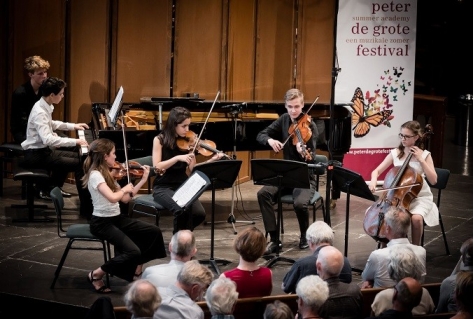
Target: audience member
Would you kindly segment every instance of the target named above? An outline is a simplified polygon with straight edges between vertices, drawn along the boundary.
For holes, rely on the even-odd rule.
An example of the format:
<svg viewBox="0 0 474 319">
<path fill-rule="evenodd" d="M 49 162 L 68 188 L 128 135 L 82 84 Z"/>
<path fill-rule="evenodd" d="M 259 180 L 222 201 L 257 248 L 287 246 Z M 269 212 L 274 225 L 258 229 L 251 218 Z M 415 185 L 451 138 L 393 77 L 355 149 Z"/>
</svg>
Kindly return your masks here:
<svg viewBox="0 0 474 319">
<path fill-rule="evenodd" d="M 473 319 L 473 272 L 460 271 L 456 276 L 456 282 L 455 295 L 457 307 L 457 312 L 455 316 L 451 317 L 451 319 Z"/>
<path fill-rule="evenodd" d="M 141 278 L 143 279 L 147 279 L 157 287 L 167 287 L 175 283 L 179 272 L 183 267 L 184 263 L 192 259 L 192 258 L 197 252 L 195 236 L 190 230 L 180 230 L 173 235 L 169 244 L 169 250 L 171 259 L 169 263 L 147 267 L 144 271 Z"/>
<path fill-rule="evenodd" d="M 124 296 L 125 305 L 127 309 L 132 315 L 132 319 L 145 318 L 153 318 L 153 315 L 160 305 L 161 301 L 161 297 L 156 287 L 152 283 L 147 280 L 142 279 L 138 279 L 130 284 Z"/>
<path fill-rule="evenodd" d="M 206 303 L 209 309 L 212 316 L 211 319 L 234 319 L 234 316 L 232 314 L 237 300 L 239 296 L 239 294 L 236 289 L 236 284 L 231 279 L 227 278 L 218 278 L 213 281 L 207 290 L 205 296 Z"/>
<path fill-rule="evenodd" d="M 367 317 L 370 319 L 396 319 L 413 318 L 412 309 L 421 302 L 422 294 L 422 288 L 420 282 L 410 277 L 406 277 L 396 284 L 394 290 L 392 300 L 392 308 L 383 312 L 379 316 Z"/>
<path fill-rule="evenodd" d="M 327 301 L 321 306 L 319 313 L 323 318 L 351 318 L 356 319 L 362 317 L 362 294 L 359 286 L 354 283 L 344 283 L 340 281 L 339 276 L 344 264 L 344 259 L 342 253 L 335 247 L 327 245 L 320 250 L 317 258 L 316 265 L 319 277 L 328 283 L 329 295 Z"/>
<path fill-rule="evenodd" d="M 270 303 L 266 306 L 263 318 L 266 319 L 294 319 L 295 317 L 289 306 L 279 300 L 276 300 L 272 303 Z"/>
<path fill-rule="evenodd" d="M 272 271 L 266 267 L 260 267 L 257 263 L 258 258 L 262 257 L 266 247 L 266 239 L 262 232 L 257 227 L 248 227 L 239 233 L 234 240 L 234 249 L 240 256 L 239 264 L 236 268 L 223 272 L 220 277 L 226 277 L 232 279 L 237 285 L 237 289 L 240 298 L 256 297 L 267 296 L 271 294 L 273 286 L 272 279 Z"/>
<path fill-rule="evenodd" d="M 391 248 L 389 256 L 390 260 L 388 266 L 388 272 L 391 279 L 398 283 L 398 282 L 404 278 L 409 277 L 419 281 L 422 277 L 422 265 L 421 263 L 411 248 L 403 245 L 397 245 Z M 390 309 L 392 305 L 393 288 L 389 288 L 377 293 L 371 306 L 372 310 L 372 315 L 378 316 L 384 311 Z M 429 314 L 434 312 L 435 306 L 433 301 L 427 289 L 423 288 L 422 297 L 420 302 L 412 311 L 413 315 Z"/>
<path fill-rule="evenodd" d="M 308 275 L 318 275 L 316 267 L 316 262 L 320 249 L 325 246 L 333 246 L 334 236 L 333 229 L 323 221 L 316 221 L 308 227 L 306 234 L 307 241 L 312 254 L 308 256 L 298 259 L 292 266 L 288 273 L 284 276 L 282 284 L 282 290 L 287 293 L 295 293 L 297 284 L 302 278 Z M 341 282 L 350 283 L 352 280 L 352 270 L 348 259 L 344 256 L 344 264 L 339 277 Z"/>
<path fill-rule="evenodd" d="M 392 287 L 397 283 L 392 279 L 390 278 L 388 273 L 389 255 L 391 248 L 397 245 L 404 245 L 411 248 L 419 259 L 423 268 L 422 269 L 422 277 L 419 282 L 423 283 L 426 272 L 426 250 L 420 246 L 411 244 L 407 237 L 411 222 L 411 218 L 408 212 L 403 211 L 393 207 L 392 207 L 387 210 L 384 218 L 386 230 L 386 236 L 389 241 L 387 247 L 373 251 L 369 257 L 362 273 L 362 278 L 363 282 L 360 288 L 367 288 L 372 287 L 376 288 L 387 287 Z"/>
<path fill-rule="evenodd" d="M 159 292 L 162 297 L 162 303 L 154 315 L 154 319 L 166 319 L 171 318 L 176 319 L 180 318 L 185 319 L 204 319 L 204 312 L 196 303 L 196 301 L 201 301 L 206 290 L 213 280 L 213 274 L 206 266 L 202 265 L 196 260 L 192 260 L 185 263 L 178 275 L 176 283 L 165 288 L 158 288 Z"/>
<path fill-rule="evenodd" d="M 319 312 L 321 308 L 328 298 L 329 294 L 328 284 L 318 276 L 314 275 L 308 275 L 300 280 L 297 285 L 296 292 L 298 296 L 297 302 L 298 306 L 298 318 L 302 318 L 306 319 L 311 318 L 319 318 Z"/>
<path fill-rule="evenodd" d="M 10 125 L 10 131 L 16 143 L 22 143 L 26 138 L 27 124 L 29 115 L 34 105 L 41 97 L 40 86 L 47 77 L 50 66 L 49 62 L 38 56 L 31 56 L 26 58 L 24 68 L 28 71 L 29 80 L 15 89 L 12 95 Z"/>
<path fill-rule="evenodd" d="M 440 287 L 440 294 L 438 304 L 436 309 L 436 313 L 451 312 L 457 311 L 457 308 L 455 298 L 456 274 L 460 271 L 467 271 L 472 273 L 473 269 L 472 260 L 473 262 L 473 239 L 469 237 L 462 245 L 460 249 L 461 253 L 460 261 L 451 275 L 443 280 Z"/>
</svg>

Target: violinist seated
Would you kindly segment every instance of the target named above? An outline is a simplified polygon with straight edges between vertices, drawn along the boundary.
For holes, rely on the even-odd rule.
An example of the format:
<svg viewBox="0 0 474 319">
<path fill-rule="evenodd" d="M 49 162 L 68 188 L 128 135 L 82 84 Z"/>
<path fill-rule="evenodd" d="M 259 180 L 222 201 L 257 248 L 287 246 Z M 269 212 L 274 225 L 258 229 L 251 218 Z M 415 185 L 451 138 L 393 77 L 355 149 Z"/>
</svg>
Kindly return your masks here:
<svg viewBox="0 0 474 319">
<path fill-rule="evenodd" d="M 153 139 L 153 165 L 156 169 L 165 170 L 164 174 L 155 178 L 153 185 L 153 196 L 154 200 L 174 215 L 173 228 L 173 234 L 180 230 L 187 229 L 192 231 L 205 220 L 205 211 L 203 206 L 199 200 L 196 200 L 184 210 L 175 202 L 172 198 L 177 189 L 186 181 L 196 164 L 196 158 L 194 152 L 197 147 L 190 147 L 189 143 L 182 143 L 185 145 L 180 147 L 182 141 L 186 140 L 191 122 L 191 114 L 189 110 L 183 107 L 174 107 L 170 112 L 163 129 L 161 133 Z M 223 152 L 215 152 L 207 162 L 218 160 L 225 156 Z M 196 138 L 195 142 L 201 144 Z"/>
<path fill-rule="evenodd" d="M 411 244 L 407 237 L 410 226 L 410 214 L 404 210 L 398 209 L 392 205 L 385 214 L 383 223 L 384 231 L 388 240 L 387 247 L 375 250 L 371 253 L 367 261 L 364 269 L 361 275 L 362 279 L 361 288 L 379 288 L 392 287 L 397 283 L 389 276 L 388 267 L 390 262 L 391 250 L 395 247 L 401 247 L 399 246 L 409 247 L 415 254 L 423 268 L 421 271 L 421 278 L 420 282 L 423 283 L 426 275 L 426 250 L 420 246 Z"/>
<path fill-rule="evenodd" d="M 287 113 L 283 114 L 257 135 L 257 140 L 260 144 L 269 146 L 277 153 L 283 150 L 283 159 L 310 163 L 314 162 L 315 149 L 318 143 L 318 137 L 322 136 L 319 131 L 318 127 L 308 114 L 303 113 L 304 101 L 304 95 L 299 89 L 289 89 L 285 95 L 285 106 Z M 277 252 L 282 246 L 277 233 L 277 225 L 274 210 L 274 205 L 277 201 L 278 188 L 274 186 L 264 186 L 258 191 L 257 196 L 266 232 L 269 234 L 271 239 L 266 248 L 265 255 Z M 302 189 L 298 188 L 292 189 L 282 189 L 282 195 L 288 194 L 292 194 L 294 202 L 293 205 L 299 225 L 300 234 L 299 249 L 305 249 L 309 247 L 306 238 L 306 231 L 309 225 L 308 212 L 309 202 L 315 192 L 317 187 L 315 177 L 308 171 L 310 182 L 310 189 Z"/>
<path fill-rule="evenodd" d="M 439 225 L 439 214 L 437 206 L 433 201 L 433 195 L 429 186 L 424 180 L 424 176 L 433 186 L 437 181 L 437 175 L 434 166 L 432 157 L 430 152 L 423 149 L 424 140 L 432 133 L 428 124 L 423 133 L 418 121 L 409 121 L 401 125 L 399 136 L 400 140 L 399 146 L 391 150 L 390 152 L 382 162 L 371 174 L 371 181 L 368 188 L 373 192 L 375 191 L 378 176 L 386 170 L 393 164 L 394 167 L 387 173 L 384 183 L 384 188 L 389 188 L 392 186 L 403 186 L 403 185 L 389 185 L 390 180 L 396 181 L 399 173 L 401 176 L 400 180 L 404 181 L 404 186 L 413 186 L 401 188 L 395 191 L 391 191 L 390 195 L 394 204 L 404 206 L 411 214 L 411 239 L 413 244 L 420 245 L 423 232 L 423 226 L 425 222 L 429 227 Z M 402 167 L 406 160 L 408 163 L 407 168 L 402 173 Z M 410 202 L 406 204 L 406 200 L 414 197 Z"/>
</svg>

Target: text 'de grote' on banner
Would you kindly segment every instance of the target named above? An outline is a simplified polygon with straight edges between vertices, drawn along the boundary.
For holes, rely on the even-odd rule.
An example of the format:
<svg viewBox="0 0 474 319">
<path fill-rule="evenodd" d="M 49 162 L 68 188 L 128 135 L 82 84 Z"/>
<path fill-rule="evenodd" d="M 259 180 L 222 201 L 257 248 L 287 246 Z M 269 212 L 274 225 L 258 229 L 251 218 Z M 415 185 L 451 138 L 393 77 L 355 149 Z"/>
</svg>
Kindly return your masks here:
<svg viewBox="0 0 474 319">
<path fill-rule="evenodd" d="M 399 1 L 339 0 L 339 8 L 337 20 L 337 33 L 336 50 L 339 72 L 336 80 L 335 93 L 335 103 L 348 104 L 347 108 L 352 112 L 351 151 L 344 156 L 344 167 L 357 172 L 363 176 L 365 180 L 370 180 L 370 173 L 382 161 L 392 148 L 397 147 L 399 143 L 398 135 L 400 126 L 413 118 L 414 79 L 416 36 L 416 18 L 417 4 L 416 0 Z"/>
</svg>

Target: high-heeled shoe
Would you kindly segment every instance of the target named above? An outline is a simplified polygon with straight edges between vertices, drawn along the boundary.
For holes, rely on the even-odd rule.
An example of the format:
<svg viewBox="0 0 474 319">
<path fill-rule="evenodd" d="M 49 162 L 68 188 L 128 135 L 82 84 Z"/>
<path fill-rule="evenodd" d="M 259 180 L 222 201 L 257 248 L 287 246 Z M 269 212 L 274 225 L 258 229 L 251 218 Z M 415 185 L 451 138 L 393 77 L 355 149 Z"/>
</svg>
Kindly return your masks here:
<svg viewBox="0 0 474 319">
<path fill-rule="evenodd" d="M 88 283 L 89 282 L 92 286 L 94 291 L 101 294 L 105 294 L 113 292 L 105 285 L 105 284 L 97 289 L 93 282 L 100 281 L 102 281 L 102 279 L 94 279 L 93 275 L 94 275 L 92 270 L 87 276 Z"/>
</svg>

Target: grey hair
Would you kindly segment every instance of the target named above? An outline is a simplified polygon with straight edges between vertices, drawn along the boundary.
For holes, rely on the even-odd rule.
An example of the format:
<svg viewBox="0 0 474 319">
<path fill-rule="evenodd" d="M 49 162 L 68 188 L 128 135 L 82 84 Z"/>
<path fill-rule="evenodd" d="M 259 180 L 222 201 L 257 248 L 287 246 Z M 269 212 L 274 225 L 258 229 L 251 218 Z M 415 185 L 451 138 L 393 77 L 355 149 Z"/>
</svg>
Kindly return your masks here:
<svg viewBox="0 0 474 319">
<path fill-rule="evenodd" d="M 473 238 L 470 238 L 464 242 L 461 247 L 460 250 L 463 262 L 465 266 L 472 266 L 473 264 Z"/>
<path fill-rule="evenodd" d="M 210 311 L 212 315 L 223 315 L 232 314 L 233 307 L 238 298 L 238 293 L 236 289 L 236 283 L 230 279 L 225 277 L 223 277 L 214 280 L 209 287 L 206 292 L 205 296 L 205 300 Z"/>
<path fill-rule="evenodd" d="M 296 289 L 296 293 L 306 306 L 310 308 L 314 313 L 318 313 L 321 307 L 326 301 L 328 299 L 329 293 L 328 284 L 317 275 L 309 275 L 302 278 L 298 283 Z"/>
<path fill-rule="evenodd" d="M 407 212 L 391 206 L 385 214 L 384 219 L 386 225 L 390 227 L 395 235 L 400 238 L 406 237 L 410 228 L 411 222 L 411 215 Z"/>
<path fill-rule="evenodd" d="M 196 242 L 194 234 L 189 230 L 180 230 L 173 235 L 170 242 L 171 246 L 171 252 L 177 256 L 182 258 L 189 257 L 193 252 L 196 247 Z M 184 238 L 184 234 L 189 234 L 191 239 L 192 240 L 188 240 L 188 238 Z"/>
<path fill-rule="evenodd" d="M 339 276 L 341 272 L 344 265 L 344 258 L 341 252 L 336 248 L 332 246 L 323 246 L 318 253 L 317 262 L 320 262 L 321 266 L 324 271 L 328 276 L 333 277 Z"/>
<path fill-rule="evenodd" d="M 309 226 L 306 232 L 306 237 L 307 241 L 315 245 L 318 245 L 322 243 L 326 243 L 330 245 L 333 245 L 334 238 L 334 234 L 332 229 L 329 225 L 322 221 L 316 221 Z"/>
<path fill-rule="evenodd" d="M 295 318 L 294 314 L 293 313 L 288 305 L 279 300 L 276 300 L 272 303 L 267 304 L 263 317 L 265 319 L 291 319 Z"/>
<path fill-rule="evenodd" d="M 156 287 L 152 283 L 147 280 L 143 279 L 139 279 L 131 283 L 128 288 L 124 296 L 125 305 L 128 311 L 132 313 L 136 317 L 152 317 L 154 313 L 159 307 L 161 303 L 161 297 Z"/>
<path fill-rule="evenodd" d="M 388 271 L 390 278 L 397 282 L 407 277 L 411 277 L 419 282 L 422 279 L 424 266 L 415 253 L 410 247 L 403 245 L 396 245 L 391 247 L 389 251 L 389 256 L 390 260 L 388 266 Z"/>
<path fill-rule="evenodd" d="M 185 263 L 183 267 L 178 274 L 177 278 L 178 282 L 186 286 L 190 286 L 196 284 L 203 286 L 209 286 L 213 279 L 213 274 L 209 268 L 205 266 L 200 264 L 198 260 L 192 260 Z"/>
</svg>

